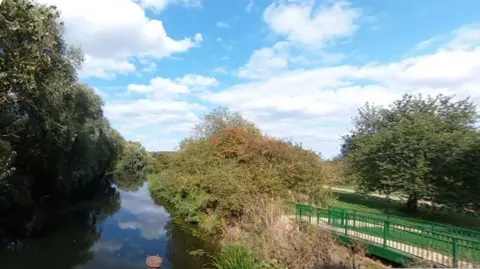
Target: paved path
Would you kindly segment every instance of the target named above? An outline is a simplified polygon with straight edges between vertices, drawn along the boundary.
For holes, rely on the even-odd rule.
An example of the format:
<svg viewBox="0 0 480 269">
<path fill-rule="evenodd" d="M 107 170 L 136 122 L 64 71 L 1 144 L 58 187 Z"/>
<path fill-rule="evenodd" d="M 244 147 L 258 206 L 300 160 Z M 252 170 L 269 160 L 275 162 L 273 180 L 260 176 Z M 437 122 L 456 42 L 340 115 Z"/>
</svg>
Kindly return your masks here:
<svg viewBox="0 0 480 269">
<path fill-rule="evenodd" d="M 386 244 L 389 248 L 406 253 L 411 255 L 434 263 L 443 266 L 453 268 L 454 266 L 452 257 L 435 251 L 411 245 L 390 240 L 387 240 Z M 363 240 L 381 245 L 385 243 L 382 237 L 379 237 L 368 234 L 350 230 L 345 231 L 345 229 L 341 227 L 334 227 L 328 224 L 328 218 L 319 218 L 319 223 L 317 224 L 317 219 L 313 217 L 310 220 L 310 224 L 319 226 L 326 229 L 333 231 L 340 234 L 345 234 L 351 237 L 358 238 Z M 458 268 L 480 268 L 480 264 L 475 264 L 465 261 L 458 261 Z M 357 228 L 358 227 L 362 226 L 369 227 L 373 224 L 364 222 L 356 221 Z M 296 220 L 298 220 L 295 215 L 290 215 L 289 218 Z M 304 216 L 301 220 L 308 222 L 309 218 Z M 383 229 L 383 225 L 374 225 L 379 227 Z"/>
<path fill-rule="evenodd" d="M 368 196 L 372 196 L 376 197 L 398 201 L 406 201 L 407 199 L 406 197 L 402 197 L 397 195 L 393 195 L 389 196 L 381 194 L 375 193 L 369 193 Z M 339 187 L 334 187 L 326 186 L 325 184 L 324 188 L 328 188 L 335 191 L 350 193 L 356 193 L 356 191 L 351 189 L 347 189 Z M 419 204 L 430 205 L 435 204 L 436 206 L 440 206 L 439 204 L 433 203 L 429 201 L 419 200 Z"/>
</svg>

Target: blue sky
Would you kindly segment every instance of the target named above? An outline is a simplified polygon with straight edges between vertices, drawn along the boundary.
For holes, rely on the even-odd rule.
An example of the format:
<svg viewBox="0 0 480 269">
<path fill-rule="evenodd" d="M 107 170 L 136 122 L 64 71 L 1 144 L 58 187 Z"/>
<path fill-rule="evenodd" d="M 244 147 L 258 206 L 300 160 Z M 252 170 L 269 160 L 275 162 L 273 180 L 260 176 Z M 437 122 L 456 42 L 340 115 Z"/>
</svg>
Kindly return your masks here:
<svg viewBox="0 0 480 269">
<path fill-rule="evenodd" d="M 85 54 L 85 62 L 80 74 L 81 79 L 96 89 L 105 101 L 105 113 L 115 127 L 128 139 L 141 141 L 149 150 L 172 150 L 188 134 L 201 115 L 218 106 L 226 106 L 254 122 L 267 134 L 281 138 L 290 137 L 329 158 L 338 154 L 342 135 L 349 131 L 351 118 L 359 107 L 367 101 L 386 105 L 406 93 L 439 94 L 454 94 L 460 98 L 470 96 L 476 103 L 480 102 L 480 18 L 480 1 L 468 0 L 457 1 L 449 0 L 359 0 L 355 1 L 311 0 L 113 0 L 38 0 L 47 3 L 56 4 L 60 9 L 67 28 L 66 38 L 69 43 L 80 46 Z"/>
</svg>

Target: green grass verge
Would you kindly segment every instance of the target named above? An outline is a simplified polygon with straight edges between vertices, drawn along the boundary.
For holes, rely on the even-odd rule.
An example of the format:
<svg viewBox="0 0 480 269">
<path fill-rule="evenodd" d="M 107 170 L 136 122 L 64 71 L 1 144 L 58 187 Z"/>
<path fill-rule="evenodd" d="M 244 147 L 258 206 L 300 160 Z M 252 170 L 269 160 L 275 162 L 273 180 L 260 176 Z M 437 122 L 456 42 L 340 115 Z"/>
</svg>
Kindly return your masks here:
<svg viewBox="0 0 480 269">
<path fill-rule="evenodd" d="M 478 230 L 480 231 L 480 216 L 474 214 L 449 210 L 438 210 L 421 206 L 417 213 L 410 213 L 405 211 L 405 206 L 402 202 L 389 200 L 383 198 L 365 195 L 356 193 L 336 192 L 338 197 L 336 201 L 330 205 L 348 209 L 368 212 L 380 214 L 387 214 L 414 219 L 422 221 L 429 221 L 471 229 Z"/>
</svg>

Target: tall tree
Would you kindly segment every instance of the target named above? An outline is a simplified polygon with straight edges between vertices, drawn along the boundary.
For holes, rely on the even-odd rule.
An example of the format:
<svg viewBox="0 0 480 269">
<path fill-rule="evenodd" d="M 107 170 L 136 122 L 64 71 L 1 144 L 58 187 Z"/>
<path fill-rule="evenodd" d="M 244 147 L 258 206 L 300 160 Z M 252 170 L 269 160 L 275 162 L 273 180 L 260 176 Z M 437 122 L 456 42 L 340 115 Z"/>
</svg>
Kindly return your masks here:
<svg viewBox="0 0 480 269">
<path fill-rule="evenodd" d="M 223 107 L 219 107 L 210 112 L 202 117 L 201 122 L 194 127 L 193 134 L 193 138 L 209 138 L 217 135 L 225 129 L 230 128 L 241 128 L 253 134 L 260 134 L 260 130 L 252 123 L 243 118 L 238 112 L 232 112 L 227 108 Z"/>
<path fill-rule="evenodd" d="M 468 99 L 456 101 L 451 97 L 446 96 L 428 97 L 405 95 L 402 99 L 395 102 L 387 108 L 367 105 L 359 110 L 359 114 L 353 121 L 354 127 L 350 134 L 344 137 L 343 153 L 346 157 L 348 171 L 356 176 L 361 190 L 369 192 L 376 191 L 386 194 L 402 194 L 408 196 L 407 207 L 411 210 L 416 210 L 419 199 L 429 200 L 458 207 L 471 207 L 477 205 L 480 200 L 476 194 L 480 189 L 480 178 L 466 172 L 475 167 L 473 159 L 479 160 L 474 150 L 479 140 L 479 133 L 475 126 L 478 118 L 474 104 Z"/>
<path fill-rule="evenodd" d="M 103 179 L 107 170 L 112 168 L 122 147 L 116 138 L 118 134 L 111 127 L 103 115 L 101 99 L 92 89 L 78 81 L 77 70 L 81 67 L 83 56 L 79 49 L 68 46 L 63 38 L 64 28 L 57 10 L 54 6 L 43 5 L 27 0 L 4 0 L 0 7 L 0 163 L 0 208 L 14 204 L 45 201 L 46 197 L 68 197 L 76 190 L 85 186 L 90 182 Z"/>
</svg>

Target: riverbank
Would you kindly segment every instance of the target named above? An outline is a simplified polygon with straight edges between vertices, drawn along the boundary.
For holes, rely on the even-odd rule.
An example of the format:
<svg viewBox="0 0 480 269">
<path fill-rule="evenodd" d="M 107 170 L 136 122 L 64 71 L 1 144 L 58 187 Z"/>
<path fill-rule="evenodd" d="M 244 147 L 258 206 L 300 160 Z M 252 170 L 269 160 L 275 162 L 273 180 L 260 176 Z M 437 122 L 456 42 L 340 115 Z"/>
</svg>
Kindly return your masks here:
<svg viewBox="0 0 480 269">
<path fill-rule="evenodd" d="M 320 155 L 292 141 L 278 139 L 264 135 L 255 125 L 242 118 L 238 113 L 232 113 L 225 109 L 219 109 L 207 114 L 193 130 L 192 135 L 181 142 L 177 153 L 168 155 L 157 155 L 153 173 L 149 175 L 149 188 L 154 198 L 167 201 L 174 213 L 182 216 L 185 221 L 196 225 L 201 232 L 221 238 L 222 250 L 215 260 L 217 269 L 230 269 L 251 268 L 253 262 L 256 268 L 268 269 L 287 268 L 292 269 L 329 268 L 337 266 L 344 268 L 356 267 L 353 261 L 362 261 L 364 256 L 358 253 L 350 253 L 348 249 L 336 243 L 332 233 L 317 229 L 305 229 L 287 217 L 284 211 L 284 201 L 289 200 L 325 205 L 331 197 L 330 192 L 322 186 L 330 184 L 334 177 L 330 169 L 325 169 L 326 163 Z"/>
<path fill-rule="evenodd" d="M 215 259 L 218 263 L 216 268 L 225 268 L 234 269 L 243 268 L 266 269 L 289 268 L 315 268 L 319 265 L 323 268 L 363 268 L 386 268 L 383 264 L 366 257 L 363 249 L 359 248 L 353 251 L 337 242 L 333 234 L 317 227 L 300 227 L 295 221 L 288 217 L 284 210 L 284 201 L 258 198 L 252 198 L 251 205 L 245 207 L 242 217 L 225 224 L 217 235 L 222 249 Z M 201 225 L 198 230 L 202 231 Z"/>
</svg>

